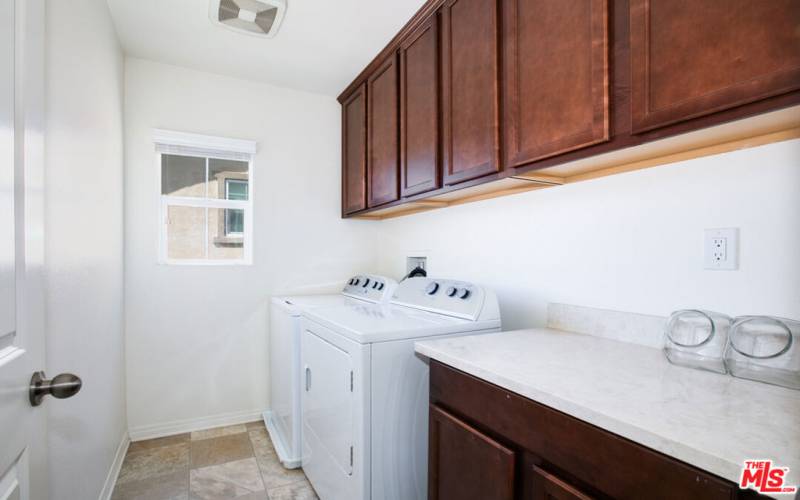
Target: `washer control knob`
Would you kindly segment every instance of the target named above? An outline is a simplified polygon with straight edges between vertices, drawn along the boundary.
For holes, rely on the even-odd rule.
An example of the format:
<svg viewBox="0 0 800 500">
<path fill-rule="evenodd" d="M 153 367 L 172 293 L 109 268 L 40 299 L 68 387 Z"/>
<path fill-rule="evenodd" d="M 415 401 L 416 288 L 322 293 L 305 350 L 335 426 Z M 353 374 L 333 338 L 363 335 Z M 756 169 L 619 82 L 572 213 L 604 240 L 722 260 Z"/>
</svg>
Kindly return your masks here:
<svg viewBox="0 0 800 500">
<path fill-rule="evenodd" d="M 363 281 L 362 287 L 367 287 L 369 285 L 370 281 L 370 279 L 369 278 L 365 278 L 364 283 Z"/>
<path fill-rule="evenodd" d="M 377 289 L 379 284 L 379 282 L 375 281 L 372 286 L 373 289 Z"/>
<path fill-rule="evenodd" d="M 426 288 L 426 292 L 428 295 L 432 295 L 436 294 L 440 287 L 439 284 L 435 282 L 431 282 Z"/>
<path fill-rule="evenodd" d="M 446 295 L 450 297 L 454 297 L 458 291 L 456 287 L 451 286 L 449 287 L 448 287 L 446 291 Z"/>
<path fill-rule="evenodd" d="M 351 285 L 356 286 L 354 285 L 358 285 L 360 281 L 359 278 L 353 278 L 353 280 L 351 280 Z"/>
<path fill-rule="evenodd" d="M 466 299 L 470 296 L 470 292 L 469 290 L 465 288 L 466 289 L 461 289 L 458 293 L 458 297 L 461 299 Z"/>
<path fill-rule="evenodd" d="M 383 282 L 379 282 L 378 285 L 378 290 L 383 290 L 384 286 L 384 283 Z"/>
</svg>

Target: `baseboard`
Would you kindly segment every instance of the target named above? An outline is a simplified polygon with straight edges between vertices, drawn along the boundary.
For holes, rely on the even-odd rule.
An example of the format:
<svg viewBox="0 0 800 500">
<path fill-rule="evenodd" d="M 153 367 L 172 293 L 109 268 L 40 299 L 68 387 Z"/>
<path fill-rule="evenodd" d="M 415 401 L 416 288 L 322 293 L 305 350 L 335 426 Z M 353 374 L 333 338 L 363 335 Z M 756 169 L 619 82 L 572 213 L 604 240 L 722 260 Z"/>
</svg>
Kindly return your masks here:
<svg viewBox="0 0 800 500">
<path fill-rule="evenodd" d="M 114 488 L 126 455 L 129 446 L 131 441 L 128 432 L 124 432 L 116 451 L 115 457 L 107 476 L 106 480 L 99 496 L 99 500 L 110 500 L 112 496 Z"/>
<path fill-rule="evenodd" d="M 208 429 L 222 426 L 239 424 L 253 421 L 260 420 L 264 410 L 250 410 L 252 411 L 236 412 L 215 415 L 191 419 L 180 420 L 159 424 L 137 427 L 129 429 L 130 439 L 133 441 L 137 441 Z"/>
</svg>

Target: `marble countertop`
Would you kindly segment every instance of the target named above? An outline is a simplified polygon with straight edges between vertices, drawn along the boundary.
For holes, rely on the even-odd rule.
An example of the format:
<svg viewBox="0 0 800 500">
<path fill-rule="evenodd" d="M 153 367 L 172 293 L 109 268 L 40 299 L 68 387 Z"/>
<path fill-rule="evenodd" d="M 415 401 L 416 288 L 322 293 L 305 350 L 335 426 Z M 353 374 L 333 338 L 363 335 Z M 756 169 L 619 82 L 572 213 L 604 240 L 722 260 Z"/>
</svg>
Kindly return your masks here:
<svg viewBox="0 0 800 500">
<path fill-rule="evenodd" d="M 772 458 L 776 466 L 791 467 L 787 485 L 800 485 L 800 392 L 704 371 L 671 365 L 659 349 L 585 335 L 546 329 L 531 329 L 417 342 L 416 352 L 479 378 L 737 483 L 744 459 Z"/>
</svg>

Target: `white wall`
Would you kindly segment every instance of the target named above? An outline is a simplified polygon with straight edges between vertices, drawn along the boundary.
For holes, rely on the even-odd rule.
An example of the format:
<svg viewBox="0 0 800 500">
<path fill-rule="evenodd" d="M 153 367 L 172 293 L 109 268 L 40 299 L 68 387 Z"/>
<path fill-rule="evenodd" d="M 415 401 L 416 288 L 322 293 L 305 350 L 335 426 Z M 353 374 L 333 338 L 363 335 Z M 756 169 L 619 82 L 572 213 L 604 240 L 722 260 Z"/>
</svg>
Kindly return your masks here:
<svg viewBox="0 0 800 500">
<path fill-rule="evenodd" d="M 404 272 L 406 255 L 428 254 L 431 273 L 478 281 L 498 290 L 506 329 L 543 325 L 549 301 L 661 315 L 682 307 L 703 307 L 732 314 L 763 313 L 800 318 L 800 141 L 792 141 L 605 178 L 378 222 L 339 219 L 340 107 L 332 98 L 131 58 L 125 60 L 125 313 L 129 427 L 136 438 L 253 417 L 268 406 L 267 296 L 344 279 L 354 272 L 371 270 L 399 278 Z M 191 267 L 158 265 L 158 196 L 152 137 L 153 127 L 256 140 L 254 266 L 239 267 Z M 703 271 L 703 228 L 739 227 L 741 231 L 741 268 L 735 272 Z"/>
<path fill-rule="evenodd" d="M 50 499 L 98 499 L 118 447 L 126 431 L 123 323 L 123 126 L 122 119 L 124 59 L 104 0 L 51 0 L 46 4 L 47 62 L 46 66 L 45 261 L 46 284 L 47 374 L 52 376 L 65 370 L 80 375 L 85 385 L 73 399 L 46 402 L 49 414 Z"/>
<path fill-rule="evenodd" d="M 456 277 L 484 283 L 498 292 L 505 329 L 544 325 L 547 302 L 557 302 L 660 315 L 685 307 L 706 308 L 734 315 L 753 313 L 773 314 L 800 319 L 800 139 L 590 181 L 454 207 L 380 222 L 380 272 L 399 275 L 405 268 L 405 255 L 428 254 L 431 275 Z M 703 269 L 703 229 L 719 227 L 740 227 L 740 269 L 736 271 L 707 271 Z"/>
<path fill-rule="evenodd" d="M 130 58 L 126 61 L 125 136 L 125 226 L 126 236 L 125 265 L 128 416 L 132 435 L 161 433 L 258 414 L 268 406 L 267 303 L 268 295 L 314 284 L 342 281 L 356 271 L 372 270 L 376 261 L 374 222 L 340 220 L 340 106 L 332 98 Z M 254 265 L 241 267 L 166 266 L 157 264 L 158 228 L 157 182 L 151 129 L 160 128 L 258 141 L 259 151 L 255 158 L 254 203 Z"/>
</svg>

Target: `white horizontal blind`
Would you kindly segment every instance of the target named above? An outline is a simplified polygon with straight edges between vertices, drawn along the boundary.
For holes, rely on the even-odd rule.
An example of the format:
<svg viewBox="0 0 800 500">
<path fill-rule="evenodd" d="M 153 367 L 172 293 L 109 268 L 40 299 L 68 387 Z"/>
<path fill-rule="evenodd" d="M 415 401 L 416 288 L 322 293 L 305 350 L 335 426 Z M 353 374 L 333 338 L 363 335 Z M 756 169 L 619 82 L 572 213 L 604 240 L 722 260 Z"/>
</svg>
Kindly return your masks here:
<svg viewBox="0 0 800 500">
<path fill-rule="evenodd" d="M 153 142 L 157 144 L 165 144 L 178 146 L 197 147 L 203 149 L 237 152 L 255 154 L 257 149 L 257 144 L 255 141 L 227 138 L 159 129 L 153 129 Z"/>
<path fill-rule="evenodd" d="M 155 147 L 156 153 L 184 156 L 221 159 L 225 160 L 250 161 L 253 156 L 248 153 L 210 149 L 206 149 L 198 147 L 185 146 L 181 145 L 163 144 L 156 143 Z"/>
</svg>

